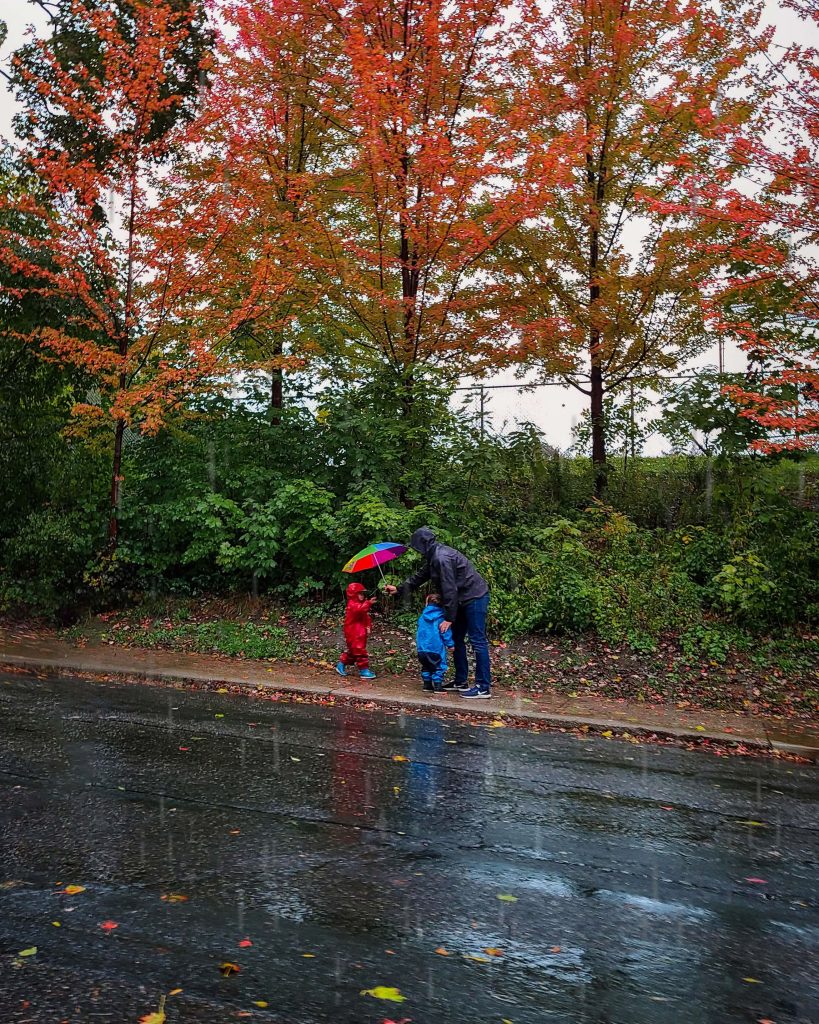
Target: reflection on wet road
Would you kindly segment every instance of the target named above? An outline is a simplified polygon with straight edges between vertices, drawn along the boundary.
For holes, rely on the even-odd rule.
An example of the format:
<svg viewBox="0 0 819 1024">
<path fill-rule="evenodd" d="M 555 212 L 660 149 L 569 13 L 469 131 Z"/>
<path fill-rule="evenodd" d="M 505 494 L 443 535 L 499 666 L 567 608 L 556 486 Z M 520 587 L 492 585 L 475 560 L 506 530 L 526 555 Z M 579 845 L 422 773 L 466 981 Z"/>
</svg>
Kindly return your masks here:
<svg viewBox="0 0 819 1024">
<path fill-rule="evenodd" d="M 725 759 L 671 749 L 329 707 L 256 701 L 212 693 L 0 677 L 0 1003 L 3 1022 L 45 1024 L 137 1021 L 167 995 L 167 1021 L 372 1024 L 409 1019 L 415 1024 L 542 1024 L 549 1021 L 624 1024 L 806 1023 L 819 1021 L 819 905 L 817 887 L 819 785 L 815 768 L 763 760 Z M 403 1003 L 377 997 L 399 989 Z M 240 969 L 225 976 L 219 967 L 227 961 Z"/>
</svg>

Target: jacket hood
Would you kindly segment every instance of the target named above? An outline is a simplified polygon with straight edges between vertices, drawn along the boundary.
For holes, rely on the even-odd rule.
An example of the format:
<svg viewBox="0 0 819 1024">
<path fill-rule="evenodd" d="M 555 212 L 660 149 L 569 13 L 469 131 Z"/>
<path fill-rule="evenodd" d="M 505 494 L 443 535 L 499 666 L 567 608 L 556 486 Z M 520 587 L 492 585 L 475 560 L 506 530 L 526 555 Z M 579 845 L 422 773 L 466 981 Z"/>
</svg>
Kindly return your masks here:
<svg viewBox="0 0 819 1024">
<path fill-rule="evenodd" d="M 353 582 L 348 585 L 346 589 L 346 595 L 348 599 L 365 593 L 365 588 L 361 583 Z"/>
<path fill-rule="evenodd" d="M 427 604 L 424 608 L 421 614 L 422 617 L 428 620 L 434 620 L 439 618 L 443 619 L 444 615 L 444 610 L 440 605 L 434 604 Z"/>
<path fill-rule="evenodd" d="M 431 528 L 425 526 L 416 530 L 412 535 L 410 539 L 409 546 L 426 558 L 437 543 L 435 534 Z"/>
</svg>

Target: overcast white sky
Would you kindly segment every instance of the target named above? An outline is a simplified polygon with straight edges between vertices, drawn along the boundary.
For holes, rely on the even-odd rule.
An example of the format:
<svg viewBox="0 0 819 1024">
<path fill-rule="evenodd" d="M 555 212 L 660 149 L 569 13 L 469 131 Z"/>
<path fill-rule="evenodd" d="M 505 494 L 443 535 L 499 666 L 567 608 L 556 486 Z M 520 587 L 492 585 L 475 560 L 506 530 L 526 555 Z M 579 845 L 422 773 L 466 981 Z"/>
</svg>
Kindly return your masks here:
<svg viewBox="0 0 819 1024">
<path fill-rule="evenodd" d="M 572 429 L 585 407 L 585 398 L 572 388 L 543 387 L 527 393 L 518 392 L 514 387 L 487 392 L 488 407 L 495 430 L 506 424 L 506 429 L 513 429 L 516 422 L 531 421 L 543 430 L 549 443 L 564 451 L 572 442 Z M 44 28 L 46 19 L 40 10 L 25 0 L 2 0 L 0 16 L 8 25 L 8 37 L 0 53 L 0 62 L 4 65 L 13 51 L 23 40 L 26 27 L 32 23 L 38 30 Z M 773 0 L 766 0 L 767 19 L 776 26 L 776 42 L 783 47 L 798 39 L 806 43 L 807 26 L 791 11 L 781 7 Z M 15 110 L 14 100 L 8 92 L 0 88 L 0 136 L 11 137 L 11 119 Z M 725 352 L 725 370 L 730 371 L 743 370 L 745 365 L 745 356 L 734 347 Z M 485 384 L 507 384 L 517 382 L 514 374 L 508 371 L 488 380 Z M 648 454 L 659 454 L 665 446 L 662 438 L 657 437 L 650 440 L 646 449 Z M 717 353 L 698 360 L 699 365 L 717 363 Z"/>
</svg>

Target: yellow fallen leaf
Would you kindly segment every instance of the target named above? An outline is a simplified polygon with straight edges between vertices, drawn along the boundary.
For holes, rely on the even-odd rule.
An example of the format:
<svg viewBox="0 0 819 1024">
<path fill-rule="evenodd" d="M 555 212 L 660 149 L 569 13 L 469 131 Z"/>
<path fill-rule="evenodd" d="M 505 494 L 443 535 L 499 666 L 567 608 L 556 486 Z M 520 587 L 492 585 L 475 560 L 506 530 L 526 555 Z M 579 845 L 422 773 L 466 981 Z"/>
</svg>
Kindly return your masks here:
<svg viewBox="0 0 819 1024">
<path fill-rule="evenodd" d="M 761 984 L 761 980 L 751 977 L 744 977 L 742 980 L 748 983 L 757 984 Z"/>
<path fill-rule="evenodd" d="M 749 826 L 758 827 L 767 827 L 766 823 L 754 820 L 746 820 L 742 821 L 739 821 L 738 824 Z"/>
<path fill-rule="evenodd" d="M 491 961 L 487 958 L 472 954 L 465 954 L 463 958 L 473 961 L 481 963 L 488 963 Z"/>
<path fill-rule="evenodd" d="M 378 999 L 396 1002 L 400 1003 L 406 1001 L 406 997 L 401 994 L 399 989 L 393 987 L 383 986 L 377 986 L 371 989 L 361 990 L 360 995 L 373 997 Z"/>
<path fill-rule="evenodd" d="M 702 725 L 699 725 L 695 726 L 696 731 L 705 731 L 705 727 Z"/>
<path fill-rule="evenodd" d="M 228 692 L 227 688 L 221 687 L 223 688 L 218 688 L 216 692 L 222 694 L 222 693 L 226 693 Z"/>
<path fill-rule="evenodd" d="M 396 785 L 396 786 L 393 787 L 393 791 L 396 796 L 400 793 L 400 787 Z"/>
<path fill-rule="evenodd" d="M 160 896 L 161 900 L 172 903 L 188 902 L 189 896 L 177 893 L 170 893 Z"/>
<path fill-rule="evenodd" d="M 300 758 L 294 756 L 290 756 L 290 760 L 294 762 L 298 763 L 302 762 Z"/>
<path fill-rule="evenodd" d="M 269 1004 L 264 1000 L 258 1000 L 253 1002 L 253 1004 L 260 1008 L 267 1008 Z"/>
<path fill-rule="evenodd" d="M 33 946 L 20 951 L 19 950 L 18 956 L 23 957 L 29 957 L 37 954 L 38 948 L 35 946 Z"/>
<path fill-rule="evenodd" d="M 62 890 L 65 894 L 72 895 L 80 894 L 86 890 L 84 886 L 76 885 L 68 885 Z"/>
<path fill-rule="evenodd" d="M 497 897 L 498 900 L 506 902 L 515 902 L 519 899 L 516 896 L 508 894 L 498 894 Z"/>
<path fill-rule="evenodd" d="M 164 1012 L 165 1000 L 164 994 L 160 999 L 159 1007 L 157 1011 L 146 1015 L 140 1018 L 139 1024 L 165 1024 L 166 1016 Z"/>
<path fill-rule="evenodd" d="M 304 953 L 306 954 L 302 954 L 303 958 L 315 958 L 315 954 L 309 953 Z"/>
<path fill-rule="evenodd" d="M 458 741 L 450 739 L 444 741 L 446 742 L 444 743 L 452 745 L 456 745 Z"/>
<path fill-rule="evenodd" d="M 392 760 L 396 762 L 408 762 L 409 758 L 403 755 L 394 755 Z"/>
<path fill-rule="evenodd" d="M 612 730 L 606 730 L 601 733 L 601 735 L 606 738 L 610 738 L 614 735 Z"/>
<path fill-rule="evenodd" d="M 490 722 L 490 728 L 506 728 L 506 723 L 497 719 Z"/>
<path fill-rule="evenodd" d="M 182 993 L 184 989 L 180 988 L 175 988 L 169 992 L 169 995 L 174 996 Z"/>
<path fill-rule="evenodd" d="M 51 924 L 55 927 L 61 927 L 61 922 L 57 921 L 52 921 Z"/>
<path fill-rule="evenodd" d="M 220 713 L 216 713 L 214 716 L 215 718 L 219 718 L 220 719 L 224 717 L 224 714 Z"/>
</svg>

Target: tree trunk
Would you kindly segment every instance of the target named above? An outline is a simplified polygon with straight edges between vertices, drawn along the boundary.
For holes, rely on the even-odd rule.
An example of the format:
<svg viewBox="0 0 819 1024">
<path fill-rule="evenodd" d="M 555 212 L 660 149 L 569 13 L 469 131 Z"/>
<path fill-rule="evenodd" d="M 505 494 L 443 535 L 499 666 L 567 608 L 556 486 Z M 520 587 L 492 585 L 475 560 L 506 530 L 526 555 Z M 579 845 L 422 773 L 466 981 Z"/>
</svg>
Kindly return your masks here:
<svg viewBox="0 0 819 1024">
<path fill-rule="evenodd" d="M 110 498 L 110 510 L 108 528 L 108 549 L 111 554 L 116 550 L 118 542 L 119 522 L 119 516 L 122 478 L 121 471 L 123 440 L 126 423 L 124 419 L 120 418 L 116 422 L 112 467 Z"/>
<path fill-rule="evenodd" d="M 270 412 L 270 420 L 272 425 L 279 425 L 281 421 L 283 402 L 283 381 L 281 371 L 274 369 L 271 373 Z"/>
<path fill-rule="evenodd" d="M 283 353 L 283 346 L 280 340 L 274 344 L 273 352 L 274 360 L 271 370 L 270 413 L 270 421 L 272 425 L 279 425 L 282 417 L 283 401 L 283 374 L 280 364 L 280 359 Z"/>
<path fill-rule="evenodd" d="M 595 496 L 600 498 L 604 495 L 607 485 L 607 461 L 604 428 L 605 423 L 603 399 L 604 395 L 603 376 L 599 353 L 599 336 L 595 341 L 596 331 L 592 331 L 591 352 L 590 410 L 591 416 L 592 459 L 594 474 L 594 484 Z"/>
<path fill-rule="evenodd" d="M 135 163 L 131 168 L 127 250 L 128 254 L 126 291 L 124 301 L 122 328 L 118 341 L 118 352 L 121 362 L 118 380 L 118 389 L 120 396 L 126 391 L 128 384 L 126 362 L 129 351 L 134 284 L 134 253 L 137 167 Z M 108 532 L 108 550 L 111 555 L 116 551 L 118 543 L 122 474 L 121 475 L 123 442 L 126 420 L 120 416 L 116 421 L 114 447 L 112 463 L 111 502 Z"/>
</svg>

